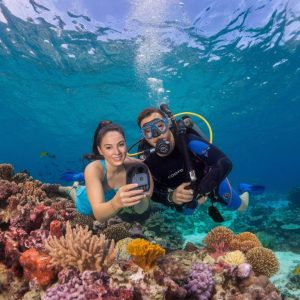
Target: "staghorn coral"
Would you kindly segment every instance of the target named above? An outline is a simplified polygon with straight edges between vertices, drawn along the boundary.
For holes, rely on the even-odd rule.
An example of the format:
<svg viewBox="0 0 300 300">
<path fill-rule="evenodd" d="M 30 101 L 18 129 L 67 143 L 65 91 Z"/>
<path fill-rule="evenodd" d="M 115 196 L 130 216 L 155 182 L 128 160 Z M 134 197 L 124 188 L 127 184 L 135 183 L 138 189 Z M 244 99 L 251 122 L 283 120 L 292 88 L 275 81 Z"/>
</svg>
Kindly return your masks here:
<svg viewBox="0 0 300 300">
<path fill-rule="evenodd" d="M 11 180 L 12 177 L 14 172 L 13 166 L 10 164 L 2 163 L 4 164 L 0 164 L 0 179 L 9 180 Z"/>
<path fill-rule="evenodd" d="M 114 240 L 116 242 L 125 238 L 130 237 L 131 234 L 130 234 L 129 230 L 130 224 L 126 223 L 119 223 L 121 224 L 116 224 L 109 226 L 102 232 L 106 237 L 106 238 L 110 240 Z"/>
<path fill-rule="evenodd" d="M 154 244 L 151 243 L 143 239 L 135 239 L 128 244 L 127 249 L 128 252 L 131 256 L 134 262 L 141 267 L 144 271 L 148 271 L 149 270 L 153 267 L 155 262 L 159 257 L 164 255 L 165 254 L 165 250 L 158 245 Z"/>
<path fill-rule="evenodd" d="M 55 276 L 55 272 L 50 263 L 51 257 L 48 255 L 38 252 L 36 249 L 32 248 L 27 250 L 20 256 L 19 261 L 23 268 L 24 273 L 24 277 L 28 280 L 32 280 L 42 286 L 46 286 L 53 280 Z"/>
<path fill-rule="evenodd" d="M 279 271 L 279 262 L 276 257 L 272 250 L 262 247 L 255 247 L 251 249 L 246 253 L 246 258 L 248 262 L 249 263 L 250 263 L 256 275 L 264 275 L 270 277 Z"/>
<path fill-rule="evenodd" d="M 117 251 L 114 241 L 109 242 L 104 235 L 100 235 L 100 237 L 93 235 L 91 231 L 89 231 L 87 226 L 84 228 L 78 225 L 72 230 L 69 220 L 66 224 L 66 232 L 65 236 L 59 239 L 54 236 L 50 236 L 48 240 L 46 241 L 45 246 L 52 258 L 52 264 L 61 267 L 68 267 L 73 266 L 81 272 L 88 270 L 94 270 L 99 271 L 110 266 L 116 257 Z"/>
<path fill-rule="evenodd" d="M 210 265 L 203 263 L 195 263 L 192 267 L 189 275 L 188 282 L 184 287 L 187 289 L 189 297 L 194 295 L 195 299 L 202 300 L 206 300 L 210 299 L 211 296 L 214 288 L 214 283 L 212 271 L 212 267 Z"/>
<path fill-rule="evenodd" d="M 242 251 L 237 250 L 235 251 L 229 252 L 225 254 L 224 259 L 223 259 L 225 263 L 233 266 L 237 266 L 241 264 L 246 262 L 246 258 Z"/>
<path fill-rule="evenodd" d="M 225 251 L 229 249 L 229 247 L 230 243 L 234 236 L 234 233 L 229 229 L 223 226 L 220 226 L 213 228 L 207 235 L 204 240 L 205 245 L 209 252 L 213 252 L 214 256 L 218 256 L 222 255 Z"/>
<path fill-rule="evenodd" d="M 243 232 L 239 234 L 233 237 L 234 238 L 230 241 L 230 245 L 229 246 L 231 250 L 239 250 L 245 253 L 250 249 L 254 248 L 255 247 L 259 247 L 262 245 L 256 236 L 256 235 L 250 232 Z"/>
</svg>

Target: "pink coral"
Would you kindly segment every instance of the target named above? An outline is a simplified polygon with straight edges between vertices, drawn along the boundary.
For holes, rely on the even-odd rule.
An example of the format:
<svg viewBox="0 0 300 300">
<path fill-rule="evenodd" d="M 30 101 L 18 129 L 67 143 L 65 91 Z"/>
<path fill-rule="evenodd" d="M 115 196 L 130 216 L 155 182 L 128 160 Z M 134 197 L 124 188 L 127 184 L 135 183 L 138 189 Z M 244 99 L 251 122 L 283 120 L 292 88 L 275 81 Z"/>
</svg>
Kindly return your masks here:
<svg viewBox="0 0 300 300">
<path fill-rule="evenodd" d="M 5 200 L 12 195 L 17 193 L 19 190 L 18 186 L 16 183 L 5 180 L 0 180 L 0 201 L 4 201 Z M 7 206 L 2 204 L 1 206 L 3 207 Z"/>
</svg>

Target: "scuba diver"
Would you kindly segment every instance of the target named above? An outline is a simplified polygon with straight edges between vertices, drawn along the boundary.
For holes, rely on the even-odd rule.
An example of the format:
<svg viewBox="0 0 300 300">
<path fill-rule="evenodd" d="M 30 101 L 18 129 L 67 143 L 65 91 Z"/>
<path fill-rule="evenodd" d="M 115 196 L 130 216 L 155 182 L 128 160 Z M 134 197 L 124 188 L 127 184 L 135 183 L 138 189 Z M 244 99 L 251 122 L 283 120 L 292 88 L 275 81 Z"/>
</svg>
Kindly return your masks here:
<svg viewBox="0 0 300 300">
<path fill-rule="evenodd" d="M 225 205 L 232 210 L 243 211 L 247 209 L 249 200 L 249 193 L 247 191 L 240 195 L 232 188 L 227 177 L 232 168 L 232 163 L 224 153 L 202 136 L 188 124 L 188 120 L 181 118 L 178 122 L 166 104 L 161 104 L 160 109 L 151 107 L 143 110 L 139 115 L 137 119 L 137 123 L 141 130 L 143 138 L 139 141 L 138 154 L 150 170 L 154 181 L 154 188 L 152 200 L 159 202 L 167 206 L 174 207 L 185 214 L 192 214 L 199 203 L 202 204 L 208 197 L 212 203 L 209 209 L 209 214 L 215 222 L 220 222 L 225 221 L 214 204 L 215 202 L 219 202 Z"/>
</svg>

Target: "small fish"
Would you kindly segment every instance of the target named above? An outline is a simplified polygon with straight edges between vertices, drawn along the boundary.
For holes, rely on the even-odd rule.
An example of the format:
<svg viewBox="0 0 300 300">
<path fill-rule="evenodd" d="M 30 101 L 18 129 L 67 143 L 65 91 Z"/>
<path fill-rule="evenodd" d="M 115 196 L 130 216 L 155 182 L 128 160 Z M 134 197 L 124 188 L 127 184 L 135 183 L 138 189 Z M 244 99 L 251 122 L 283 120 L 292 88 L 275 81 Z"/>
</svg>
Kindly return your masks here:
<svg viewBox="0 0 300 300">
<path fill-rule="evenodd" d="M 39 153 L 39 156 L 42 157 L 56 158 L 57 157 L 53 154 L 50 154 L 50 153 L 46 151 L 43 151 Z"/>
</svg>

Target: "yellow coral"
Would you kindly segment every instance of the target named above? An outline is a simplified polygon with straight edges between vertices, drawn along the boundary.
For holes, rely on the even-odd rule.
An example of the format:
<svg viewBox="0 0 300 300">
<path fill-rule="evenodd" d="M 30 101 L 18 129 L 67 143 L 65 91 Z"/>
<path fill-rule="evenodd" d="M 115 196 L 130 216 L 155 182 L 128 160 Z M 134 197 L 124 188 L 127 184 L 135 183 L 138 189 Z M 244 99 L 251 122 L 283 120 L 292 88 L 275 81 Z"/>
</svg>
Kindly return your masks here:
<svg viewBox="0 0 300 300">
<path fill-rule="evenodd" d="M 236 251 L 228 252 L 224 257 L 224 262 L 230 265 L 237 266 L 241 264 L 246 262 L 246 258 L 244 254 L 241 251 L 237 250 Z"/>
<path fill-rule="evenodd" d="M 223 226 L 219 226 L 214 228 L 207 234 L 207 235 L 204 240 L 205 245 L 206 243 L 207 248 L 211 250 L 215 250 L 218 245 L 223 244 L 222 246 L 223 250 L 227 249 L 229 246 L 230 241 L 231 241 L 234 236 L 234 233 L 229 229 Z"/>
<path fill-rule="evenodd" d="M 296 266 L 293 272 L 293 275 L 300 275 L 300 265 Z"/>
<path fill-rule="evenodd" d="M 270 249 L 262 247 L 255 247 L 251 249 L 246 253 L 246 258 L 248 262 L 252 265 L 253 271 L 254 271 L 256 275 L 265 275 L 269 277 L 270 277 L 279 271 L 279 263 L 274 253 Z"/>
<path fill-rule="evenodd" d="M 133 261 L 138 265 L 145 271 L 147 271 L 153 267 L 155 262 L 157 258 L 165 254 L 165 250 L 161 247 L 159 245 L 153 244 L 143 239 L 135 239 L 128 244 L 127 249 L 128 253 L 132 256 Z"/>
<path fill-rule="evenodd" d="M 262 245 L 256 236 L 256 235 L 250 232 L 242 232 L 234 237 L 230 242 L 230 249 L 233 250 L 239 250 L 245 253 L 249 250 L 255 247 L 259 247 Z"/>
</svg>

